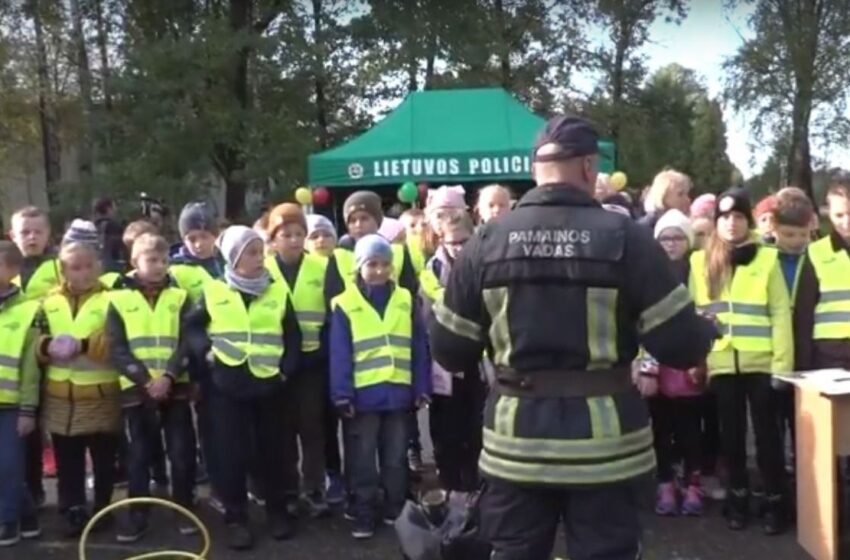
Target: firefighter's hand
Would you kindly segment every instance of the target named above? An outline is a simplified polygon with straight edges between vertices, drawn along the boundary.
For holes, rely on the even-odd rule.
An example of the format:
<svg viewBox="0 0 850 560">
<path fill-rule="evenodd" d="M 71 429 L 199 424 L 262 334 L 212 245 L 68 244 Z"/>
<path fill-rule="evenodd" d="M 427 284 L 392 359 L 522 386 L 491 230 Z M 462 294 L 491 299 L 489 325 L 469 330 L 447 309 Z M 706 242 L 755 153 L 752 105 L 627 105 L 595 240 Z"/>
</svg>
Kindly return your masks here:
<svg viewBox="0 0 850 560">
<path fill-rule="evenodd" d="M 17 432 L 20 437 L 25 437 L 31 434 L 35 429 L 36 424 L 36 420 L 34 416 L 24 415 L 23 414 L 18 416 L 17 425 Z"/>
</svg>

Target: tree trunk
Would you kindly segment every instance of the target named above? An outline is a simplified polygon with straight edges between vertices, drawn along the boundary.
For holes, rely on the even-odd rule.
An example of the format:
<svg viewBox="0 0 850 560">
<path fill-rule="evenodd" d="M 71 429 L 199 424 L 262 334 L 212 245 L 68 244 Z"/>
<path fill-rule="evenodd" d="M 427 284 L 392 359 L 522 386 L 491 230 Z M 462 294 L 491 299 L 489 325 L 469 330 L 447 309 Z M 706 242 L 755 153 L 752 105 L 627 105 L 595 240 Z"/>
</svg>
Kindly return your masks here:
<svg viewBox="0 0 850 560">
<path fill-rule="evenodd" d="M 787 160 L 788 176 L 789 184 L 802 189 L 814 202 L 813 187 L 813 175 L 811 161 L 809 134 L 809 128 L 812 100 L 810 93 L 805 91 L 798 92 L 794 99 L 791 144 Z"/>
<path fill-rule="evenodd" d="M 93 166 L 93 143 L 92 139 L 93 121 L 92 83 L 85 41 L 83 23 L 83 16 L 81 12 L 79 0 L 70 0 L 70 9 L 72 20 L 72 37 L 75 49 L 77 71 L 83 112 L 81 140 L 78 149 L 78 165 L 80 176 L 80 182 L 90 188 Z"/>
<path fill-rule="evenodd" d="M 505 89 L 510 90 L 512 81 L 512 74 L 510 62 L 510 37 L 506 26 L 503 0 L 496 0 L 495 5 L 497 26 L 498 26 L 499 47 L 500 71 L 500 80 L 501 84 Z"/>
<path fill-rule="evenodd" d="M 99 50 L 101 73 L 101 87 L 105 108 L 107 113 L 112 112 L 112 101 L 110 84 L 111 76 L 108 54 L 108 42 L 110 30 L 110 26 L 108 20 L 108 16 L 104 16 L 102 0 L 95 0 L 94 2 L 97 33 L 97 42 Z"/>
<path fill-rule="evenodd" d="M 436 33 L 432 30 L 429 34 L 426 57 L 424 90 L 429 90 L 433 88 L 433 84 L 435 71 L 435 64 L 437 53 L 437 42 Z"/>
<path fill-rule="evenodd" d="M 623 18 L 617 23 L 618 27 L 618 37 L 615 46 L 615 52 L 611 78 L 612 94 L 612 114 L 609 129 L 611 138 L 615 144 L 619 142 L 620 132 L 620 121 L 622 113 L 622 105 L 624 94 L 624 89 L 625 59 L 630 41 L 631 27 L 627 21 Z"/>
<path fill-rule="evenodd" d="M 327 115 L 327 103 L 325 95 L 325 82 L 324 75 L 325 71 L 324 48 L 325 48 L 322 23 L 323 11 L 322 0 L 312 0 L 314 45 L 315 52 L 314 75 L 314 91 L 316 99 L 316 119 L 319 136 L 319 147 L 324 150 L 329 144 L 328 122 Z"/>
<path fill-rule="evenodd" d="M 41 13 L 41 8 L 39 0 L 30 1 L 31 15 L 34 24 L 38 82 L 38 94 L 39 116 L 41 132 L 46 186 L 48 197 L 48 201 L 51 205 L 56 202 L 56 184 L 61 180 L 61 149 L 56 128 L 56 117 L 52 101 L 50 78 Z"/>
</svg>

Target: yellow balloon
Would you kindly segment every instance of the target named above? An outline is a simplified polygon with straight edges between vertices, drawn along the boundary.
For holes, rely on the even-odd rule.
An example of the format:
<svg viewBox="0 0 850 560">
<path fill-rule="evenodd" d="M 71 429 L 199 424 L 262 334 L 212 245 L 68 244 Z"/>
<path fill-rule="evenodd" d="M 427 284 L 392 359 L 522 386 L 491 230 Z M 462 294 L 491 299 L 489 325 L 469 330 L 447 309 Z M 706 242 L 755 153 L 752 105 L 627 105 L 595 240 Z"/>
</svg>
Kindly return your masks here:
<svg viewBox="0 0 850 560">
<path fill-rule="evenodd" d="M 611 175 L 610 179 L 610 183 L 614 188 L 615 190 L 620 191 L 624 189 L 628 183 L 627 175 L 619 170 Z"/>
<path fill-rule="evenodd" d="M 302 205 L 310 205 L 312 202 L 312 192 L 309 188 L 305 187 L 299 187 L 295 192 L 295 197 L 296 201 Z"/>
</svg>

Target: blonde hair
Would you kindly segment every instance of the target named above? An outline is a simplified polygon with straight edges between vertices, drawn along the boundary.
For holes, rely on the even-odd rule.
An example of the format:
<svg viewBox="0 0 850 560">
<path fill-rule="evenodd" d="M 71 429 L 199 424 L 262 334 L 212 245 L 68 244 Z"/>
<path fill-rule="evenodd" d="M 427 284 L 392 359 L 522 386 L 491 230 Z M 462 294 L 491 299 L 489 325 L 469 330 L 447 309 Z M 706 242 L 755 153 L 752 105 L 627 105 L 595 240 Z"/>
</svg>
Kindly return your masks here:
<svg viewBox="0 0 850 560">
<path fill-rule="evenodd" d="M 88 243 L 76 242 L 69 242 L 61 244 L 57 257 L 60 262 L 63 262 L 69 259 L 76 254 L 87 254 L 99 261 L 99 254 L 96 248 L 92 245 Z"/>
<path fill-rule="evenodd" d="M 705 267 L 709 298 L 714 301 L 721 293 L 725 284 L 730 280 L 732 268 L 731 259 L 732 245 L 721 238 L 715 230 L 710 236 L 706 244 L 705 253 L 706 265 Z"/>
<path fill-rule="evenodd" d="M 486 196 L 496 192 L 500 192 L 504 194 L 508 199 L 512 199 L 512 193 L 510 189 L 502 184 L 494 183 L 483 187 L 478 191 L 475 206 L 478 207 L 482 199 Z"/>
<path fill-rule="evenodd" d="M 667 209 L 664 205 L 664 200 L 669 190 L 676 185 L 684 185 L 687 191 L 691 190 L 693 186 L 691 179 L 685 174 L 673 169 L 665 169 L 656 175 L 644 199 L 644 207 L 647 213 L 653 213 L 662 212 Z"/>
<path fill-rule="evenodd" d="M 134 243 L 138 237 L 144 234 L 158 234 L 158 229 L 155 224 L 146 220 L 136 220 L 127 225 L 123 233 L 122 241 L 128 250 L 132 250 Z"/>
<path fill-rule="evenodd" d="M 25 219 L 40 218 L 44 219 L 48 227 L 50 226 L 49 217 L 46 211 L 36 206 L 31 205 L 19 209 L 13 213 L 10 220 L 13 225 L 17 221 Z"/>
<path fill-rule="evenodd" d="M 148 253 L 153 253 L 168 256 L 169 248 L 167 241 L 161 235 L 150 233 L 143 233 L 135 239 L 132 248 L 131 259 L 135 260 L 142 255 Z"/>
<path fill-rule="evenodd" d="M 468 213 L 464 212 L 460 213 L 455 213 L 451 214 L 444 219 L 441 224 L 440 230 L 437 234 L 441 239 L 445 231 L 450 228 L 459 228 L 464 230 L 471 234 L 474 232 L 475 228 L 474 224 Z"/>
</svg>

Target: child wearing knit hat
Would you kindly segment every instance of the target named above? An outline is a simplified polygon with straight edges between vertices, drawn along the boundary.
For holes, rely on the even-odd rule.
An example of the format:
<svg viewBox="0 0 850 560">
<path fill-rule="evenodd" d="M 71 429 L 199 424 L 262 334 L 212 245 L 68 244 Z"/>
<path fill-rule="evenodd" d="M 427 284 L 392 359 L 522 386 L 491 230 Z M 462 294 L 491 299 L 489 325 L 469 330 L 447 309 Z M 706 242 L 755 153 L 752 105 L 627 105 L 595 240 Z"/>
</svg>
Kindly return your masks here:
<svg viewBox="0 0 850 560">
<path fill-rule="evenodd" d="M 302 335 L 301 358 L 298 369 L 292 375 L 284 390 L 287 403 L 283 443 L 287 463 L 285 489 L 291 502 L 297 502 L 301 489 L 304 490 L 306 506 L 314 518 L 330 513 L 325 496 L 325 421 L 327 386 L 326 311 L 324 289 L 329 259 L 304 251 L 308 232 L 308 220 L 299 204 L 283 203 L 276 206 L 270 211 L 267 230 L 271 246 L 275 249 L 275 254 L 267 257 L 265 263 L 275 281 L 282 283 L 290 294 Z M 300 476 L 298 471 L 299 457 L 299 439 L 302 458 Z"/>
<path fill-rule="evenodd" d="M 178 228 L 183 243 L 172 256 L 169 272 L 179 287 L 186 290 L 192 301 L 198 301 L 204 284 L 211 279 L 219 278 L 223 272 L 223 262 L 216 249 L 216 239 L 218 235 L 218 226 L 215 214 L 206 203 L 192 202 L 185 205 L 181 211 L 178 221 Z"/>
<path fill-rule="evenodd" d="M 678 515 L 680 508 L 674 477 L 675 449 L 683 455 L 686 485 L 682 492 L 681 511 L 684 515 L 699 516 L 703 510 L 700 475 L 701 455 L 702 386 L 705 374 L 704 368 L 695 368 L 687 371 L 660 364 L 645 352 L 639 363 L 639 384 L 641 391 L 648 399 L 654 433 L 654 442 L 658 464 L 657 475 L 658 483 L 656 513 L 663 516 Z M 688 257 L 693 243 L 693 235 L 688 217 L 678 209 L 671 209 L 664 213 L 656 223 L 654 230 L 655 237 L 667 254 L 675 271 L 683 283 L 687 283 L 689 271 Z"/>
<path fill-rule="evenodd" d="M 336 247 L 337 239 L 337 233 L 333 224 L 327 217 L 317 214 L 310 214 L 306 216 L 307 226 L 307 237 L 305 245 L 308 252 L 325 257 L 330 257 Z"/>
<path fill-rule="evenodd" d="M 377 234 L 384 219 L 380 197 L 372 191 L 357 191 L 346 199 L 343 206 L 343 214 L 348 234 L 340 242 L 329 261 L 325 297 L 328 302 L 343 292 L 345 288 L 356 279 L 357 270 L 352 251 L 357 241 L 369 234 Z M 418 290 L 417 276 L 408 250 L 403 244 L 392 246 L 393 252 L 392 274 L 394 282 L 416 294 Z"/>
<path fill-rule="evenodd" d="M 401 512 L 408 490 L 408 471 L 405 456 L 410 410 L 427 404 L 430 400 L 431 384 L 425 328 L 411 292 L 392 281 L 393 249 L 388 241 L 379 235 L 366 235 L 358 241 L 353 254 L 358 278 L 348 285 L 343 293 L 333 299 L 330 332 L 331 399 L 345 424 L 345 432 L 356 437 L 357 444 L 346 448 L 347 477 L 353 496 L 351 535 L 358 539 L 370 538 L 374 532 L 378 515 L 391 524 Z M 384 498 L 382 511 L 376 511 L 380 481 L 383 480 Z M 379 372 L 384 362 L 392 364 L 393 374 L 391 380 Z M 363 341 L 375 342 L 379 343 L 362 349 Z M 380 477 L 377 465 L 380 456 Z"/>
</svg>

